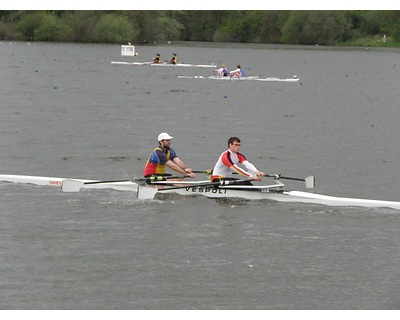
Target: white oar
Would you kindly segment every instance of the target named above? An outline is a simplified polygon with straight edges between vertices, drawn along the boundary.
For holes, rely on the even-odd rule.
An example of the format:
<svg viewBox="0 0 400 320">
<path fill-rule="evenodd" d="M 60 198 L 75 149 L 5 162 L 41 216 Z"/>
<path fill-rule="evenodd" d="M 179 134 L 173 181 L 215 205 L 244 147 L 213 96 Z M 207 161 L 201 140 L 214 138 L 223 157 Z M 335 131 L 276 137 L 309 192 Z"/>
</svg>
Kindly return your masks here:
<svg viewBox="0 0 400 320">
<path fill-rule="evenodd" d="M 309 176 L 305 178 L 297 178 L 282 176 L 279 174 L 280 175 L 267 174 L 266 177 L 270 177 L 274 178 L 274 180 L 284 179 L 291 180 L 300 181 L 304 181 L 306 184 L 306 188 L 314 188 L 315 186 L 315 177 L 313 176 Z M 208 169 L 206 170 L 194 170 L 191 172 L 196 173 L 203 173 L 209 175 L 211 175 L 213 170 Z M 233 174 L 238 174 L 235 172 L 233 172 Z"/>
<path fill-rule="evenodd" d="M 79 192 L 84 185 L 101 184 L 111 183 L 126 182 L 130 182 L 133 180 L 119 180 L 105 181 L 101 181 L 85 182 L 81 180 L 74 180 L 66 179 L 62 181 L 62 186 L 61 190 L 64 192 Z"/>
<path fill-rule="evenodd" d="M 144 178 L 129 180 L 119 180 L 101 181 L 97 181 L 85 182 L 81 180 L 79 180 L 65 179 L 62 183 L 62 191 L 65 192 L 78 192 L 85 186 L 83 185 L 105 184 L 109 183 L 130 182 L 134 182 L 138 183 L 143 182 L 149 183 L 159 181 L 164 181 L 168 179 L 173 179 L 184 178 L 188 176 L 155 176 L 153 177 Z"/>
<path fill-rule="evenodd" d="M 158 191 L 157 187 L 140 186 L 139 184 L 137 191 L 137 198 L 140 200 L 149 200 L 154 199 L 154 198 Z"/>
<path fill-rule="evenodd" d="M 299 181 L 305 181 L 306 187 L 307 188 L 314 188 L 315 186 L 315 177 L 313 176 L 309 176 L 305 178 L 299 178 L 287 177 L 279 175 L 266 175 L 267 177 L 271 177 L 275 179 L 273 180 L 278 180 L 283 179 Z"/>
</svg>

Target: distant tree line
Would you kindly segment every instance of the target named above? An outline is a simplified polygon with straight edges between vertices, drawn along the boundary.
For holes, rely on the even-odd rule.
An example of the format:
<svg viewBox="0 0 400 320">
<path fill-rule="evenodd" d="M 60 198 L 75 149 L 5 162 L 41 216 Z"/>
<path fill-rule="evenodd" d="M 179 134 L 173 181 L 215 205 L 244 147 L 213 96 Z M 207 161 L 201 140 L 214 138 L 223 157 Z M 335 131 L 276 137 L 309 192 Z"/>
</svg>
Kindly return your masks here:
<svg viewBox="0 0 400 320">
<path fill-rule="evenodd" d="M 400 11 L 364 11 L 360 10 L 346 11 L 208 11 L 143 11 L 66 11 L 0 11 L 0 40 L 105 43 L 128 43 L 174 41 L 237 42 L 246 43 L 299 44 L 306 45 L 379 45 L 400 46 Z"/>
</svg>

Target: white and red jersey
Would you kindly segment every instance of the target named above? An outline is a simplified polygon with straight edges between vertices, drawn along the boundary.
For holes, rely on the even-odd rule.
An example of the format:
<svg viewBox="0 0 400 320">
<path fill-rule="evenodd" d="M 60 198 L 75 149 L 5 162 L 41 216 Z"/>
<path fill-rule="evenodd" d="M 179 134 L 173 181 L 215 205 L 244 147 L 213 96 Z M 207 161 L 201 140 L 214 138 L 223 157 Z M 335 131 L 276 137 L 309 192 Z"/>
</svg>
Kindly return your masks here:
<svg viewBox="0 0 400 320">
<path fill-rule="evenodd" d="M 239 153 L 235 153 L 228 149 L 222 153 L 217 162 L 213 170 L 211 180 L 218 178 L 226 177 L 230 175 L 235 172 L 249 178 L 255 175 L 258 170 L 254 165 L 249 162 L 243 154 Z M 241 163 L 248 171 L 242 170 L 237 164 Z"/>
</svg>

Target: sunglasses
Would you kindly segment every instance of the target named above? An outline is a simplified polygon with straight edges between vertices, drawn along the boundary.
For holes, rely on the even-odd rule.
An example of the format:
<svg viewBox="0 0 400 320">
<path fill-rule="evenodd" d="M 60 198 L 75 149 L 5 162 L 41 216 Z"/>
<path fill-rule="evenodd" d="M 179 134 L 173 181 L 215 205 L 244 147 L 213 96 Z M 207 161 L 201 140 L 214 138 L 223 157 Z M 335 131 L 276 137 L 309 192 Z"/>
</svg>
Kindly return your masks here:
<svg viewBox="0 0 400 320">
<path fill-rule="evenodd" d="M 234 143 L 234 145 L 240 147 L 242 145 L 239 143 Z"/>
</svg>

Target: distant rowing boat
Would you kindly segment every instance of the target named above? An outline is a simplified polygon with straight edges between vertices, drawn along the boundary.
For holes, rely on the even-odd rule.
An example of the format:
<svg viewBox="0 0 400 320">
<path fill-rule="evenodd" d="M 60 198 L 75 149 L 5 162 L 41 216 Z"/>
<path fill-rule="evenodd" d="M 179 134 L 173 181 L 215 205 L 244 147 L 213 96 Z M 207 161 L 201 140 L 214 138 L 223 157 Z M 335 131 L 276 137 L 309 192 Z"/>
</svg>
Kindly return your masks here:
<svg viewBox="0 0 400 320">
<path fill-rule="evenodd" d="M 301 191 L 288 191 L 284 190 L 285 185 L 276 179 L 273 185 L 243 185 L 210 183 L 209 180 L 192 182 L 186 181 L 145 182 L 146 179 L 105 181 L 99 180 L 73 179 L 50 177 L 0 174 L 0 181 L 47 186 L 57 187 L 66 192 L 77 192 L 82 189 L 109 189 L 132 192 L 136 194 L 139 200 L 153 199 L 157 194 L 172 193 L 184 196 L 192 196 L 201 195 L 210 198 L 239 198 L 251 200 L 271 200 L 279 202 L 286 202 L 318 204 L 330 206 L 354 206 L 374 208 L 380 208 L 385 207 L 400 210 L 400 202 L 392 201 L 336 197 Z M 301 180 L 306 182 L 306 187 L 313 187 L 314 183 L 314 176 L 303 179 L 280 177 L 293 180 Z M 176 184 L 183 185 L 177 187 Z"/>
<path fill-rule="evenodd" d="M 217 66 L 212 64 L 211 65 L 199 64 L 195 64 L 179 63 L 175 64 L 165 63 L 142 62 L 124 62 L 112 61 L 111 64 L 120 65 L 124 65 L 143 66 L 152 66 L 171 67 L 193 67 L 210 68 L 214 68 Z"/>
<path fill-rule="evenodd" d="M 213 80 L 234 81 L 252 81 L 273 82 L 298 82 L 300 79 L 296 77 L 290 78 L 277 78 L 273 77 L 265 78 L 261 78 L 257 76 L 239 77 L 241 78 L 235 77 L 228 77 L 230 76 L 225 77 L 211 76 L 207 77 L 201 76 L 178 76 L 178 78 L 185 79 L 209 79 Z"/>
</svg>

